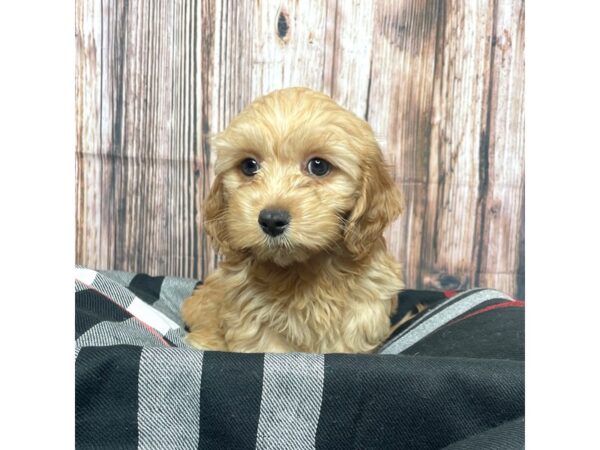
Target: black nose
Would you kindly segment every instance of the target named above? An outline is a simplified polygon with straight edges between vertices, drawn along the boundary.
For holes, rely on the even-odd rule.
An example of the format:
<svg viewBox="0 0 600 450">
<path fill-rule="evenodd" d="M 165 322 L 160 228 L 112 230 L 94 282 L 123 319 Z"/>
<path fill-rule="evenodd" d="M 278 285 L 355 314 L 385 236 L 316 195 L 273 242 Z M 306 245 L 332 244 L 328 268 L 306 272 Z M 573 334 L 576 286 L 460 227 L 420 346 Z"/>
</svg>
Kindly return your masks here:
<svg viewBox="0 0 600 450">
<path fill-rule="evenodd" d="M 264 232 L 272 236 L 277 236 L 284 232 L 289 223 L 290 217 L 288 212 L 284 210 L 274 209 L 263 209 L 259 215 L 258 221 Z"/>
</svg>

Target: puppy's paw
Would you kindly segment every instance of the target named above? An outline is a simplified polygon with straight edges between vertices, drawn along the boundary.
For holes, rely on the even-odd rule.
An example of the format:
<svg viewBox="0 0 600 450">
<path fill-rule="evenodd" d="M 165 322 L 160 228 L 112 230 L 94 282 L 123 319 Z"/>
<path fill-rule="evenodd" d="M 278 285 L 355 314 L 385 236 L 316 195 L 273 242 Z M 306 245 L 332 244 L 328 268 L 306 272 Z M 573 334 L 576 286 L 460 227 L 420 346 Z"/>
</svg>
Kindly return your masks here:
<svg viewBox="0 0 600 450">
<path fill-rule="evenodd" d="M 191 347 L 201 350 L 224 351 L 230 351 L 222 338 L 216 333 L 212 332 L 209 330 L 196 330 L 188 332 L 184 339 L 184 342 Z"/>
</svg>

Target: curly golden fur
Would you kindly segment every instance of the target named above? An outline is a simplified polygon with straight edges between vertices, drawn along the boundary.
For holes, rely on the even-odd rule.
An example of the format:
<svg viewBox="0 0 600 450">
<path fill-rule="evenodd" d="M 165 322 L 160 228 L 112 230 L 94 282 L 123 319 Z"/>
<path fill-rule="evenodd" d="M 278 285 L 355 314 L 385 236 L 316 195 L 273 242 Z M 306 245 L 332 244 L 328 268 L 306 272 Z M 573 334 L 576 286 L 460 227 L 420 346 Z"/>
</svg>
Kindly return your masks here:
<svg viewBox="0 0 600 450">
<path fill-rule="evenodd" d="M 401 266 L 387 253 L 383 234 L 384 228 L 401 213 L 400 195 L 384 164 L 382 154 L 368 124 L 323 94 L 303 88 L 292 88 L 277 91 L 256 100 L 232 121 L 227 129 L 215 137 L 213 142 L 216 153 L 215 178 L 204 208 L 205 230 L 225 257 L 219 267 L 183 304 L 182 316 L 189 329 L 187 341 L 196 348 L 240 352 L 369 352 L 382 342 L 388 333 L 398 291 L 402 289 Z M 267 207 L 289 212 L 289 224 L 281 235 L 268 235 L 258 223 L 259 213 Z M 308 172 L 308 162 L 316 157 L 328 162 L 332 168 L 324 177 Z M 242 171 L 241 163 L 249 158 L 259 163 L 259 170 L 251 177 Z"/>
</svg>

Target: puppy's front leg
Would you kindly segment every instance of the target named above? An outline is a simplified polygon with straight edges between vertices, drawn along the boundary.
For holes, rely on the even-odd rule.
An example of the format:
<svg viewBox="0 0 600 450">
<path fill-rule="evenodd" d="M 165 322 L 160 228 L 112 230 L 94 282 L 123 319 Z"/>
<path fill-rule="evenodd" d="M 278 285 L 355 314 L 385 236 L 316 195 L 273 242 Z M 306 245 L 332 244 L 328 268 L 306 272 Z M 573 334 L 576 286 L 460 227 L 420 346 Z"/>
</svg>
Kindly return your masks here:
<svg viewBox="0 0 600 450">
<path fill-rule="evenodd" d="M 189 330 L 185 340 L 189 345 L 202 350 L 207 350 L 228 351 L 221 326 L 220 311 L 220 303 L 222 300 L 213 286 L 207 284 L 195 290 L 191 297 L 185 300 L 182 306 L 182 318 Z"/>
<path fill-rule="evenodd" d="M 376 349 L 383 341 L 386 337 L 390 328 L 390 319 L 388 313 L 390 306 L 389 302 L 385 302 L 376 299 L 369 301 L 357 302 L 351 306 L 347 312 L 345 323 L 342 333 L 345 345 L 349 352 L 369 353 Z"/>
</svg>

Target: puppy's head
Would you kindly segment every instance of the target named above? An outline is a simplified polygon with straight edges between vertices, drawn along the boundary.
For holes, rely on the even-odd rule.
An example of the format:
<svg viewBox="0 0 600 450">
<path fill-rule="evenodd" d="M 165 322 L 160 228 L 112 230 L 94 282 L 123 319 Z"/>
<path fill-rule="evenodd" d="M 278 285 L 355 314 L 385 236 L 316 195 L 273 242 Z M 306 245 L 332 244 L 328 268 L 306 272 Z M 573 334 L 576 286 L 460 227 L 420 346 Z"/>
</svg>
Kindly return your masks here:
<svg viewBox="0 0 600 450">
<path fill-rule="evenodd" d="M 382 234 L 383 230 L 401 211 L 400 195 L 384 165 L 381 152 L 367 123 L 338 105 L 326 95 L 302 88 L 292 88 L 274 92 L 255 101 L 231 122 L 228 128 L 214 138 L 213 145 L 217 155 L 215 170 L 216 176 L 204 209 L 206 231 L 224 252 L 250 253 L 259 260 L 271 261 L 282 266 L 303 261 L 318 253 L 343 251 L 357 258 L 363 257 Z"/>
</svg>

